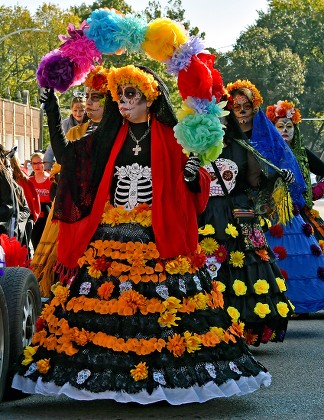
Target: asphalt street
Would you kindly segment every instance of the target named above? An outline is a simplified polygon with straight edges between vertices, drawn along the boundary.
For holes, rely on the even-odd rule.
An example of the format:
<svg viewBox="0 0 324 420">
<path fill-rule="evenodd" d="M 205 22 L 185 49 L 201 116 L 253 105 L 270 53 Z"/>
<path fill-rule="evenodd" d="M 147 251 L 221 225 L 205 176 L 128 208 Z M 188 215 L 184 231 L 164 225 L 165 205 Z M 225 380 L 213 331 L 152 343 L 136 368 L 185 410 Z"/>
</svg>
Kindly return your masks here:
<svg viewBox="0 0 324 420">
<path fill-rule="evenodd" d="M 57 397 L 29 396 L 24 399 L 0 403 L 0 418 L 5 420 L 28 419 L 92 419 L 96 420 L 107 419 L 111 420 L 134 419 L 234 419 L 260 420 L 264 419 L 299 420 L 322 420 L 324 416 L 324 311 L 309 315 L 308 319 L 289 320 L 286 338 L 283 343 L 274 343 L 263 345 L 257 348 L 251 347 L 251 352 L 269 371 L 272 375 L 272 384 L 267 388 L 263 388 L 251 394 L 239 397 L 223 398 L 212 400 L 203 404 L 191 404 L 180 406 L 171 406 L 165 403 L 161 403 L 145 406 L 134 404 L 119 404 L 112 401 L 74 401 L 63 396 Z"/>
</svg>

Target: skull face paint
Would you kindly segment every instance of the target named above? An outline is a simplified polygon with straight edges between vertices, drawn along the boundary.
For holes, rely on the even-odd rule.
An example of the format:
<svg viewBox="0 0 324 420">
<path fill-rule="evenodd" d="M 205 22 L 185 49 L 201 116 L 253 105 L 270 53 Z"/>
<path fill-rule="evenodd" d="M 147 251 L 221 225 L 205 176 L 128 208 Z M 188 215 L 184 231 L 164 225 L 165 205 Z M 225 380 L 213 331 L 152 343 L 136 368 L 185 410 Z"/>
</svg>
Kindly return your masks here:
<svg viewBox="0 0 324 420">
<path fill-rule="evenodd" d="M 147 108 L 150 106 L 151 102 L 148 102 L 142 92 L 136 88 L 129 84 L 122 86 L 118 86 L 117 93 L 119 98 L 118 103 L 118 107 L 120 112 L 123 117 L 132 122 L 143 122 L 147 121 Z"/>
<path fill-rule="evenodd" d="M 254 114 L 253 110 L 253 106 L 252 104 L 246 96 L 241 94 L 239 94 L 234 96 L 233 101 L 233 110 L 234 114 L 241 126 L 243 132 L 247 131 L 251 129 L 252 129 L 253 115 Z"/>
<path fill-rule="evenodd" d="M 290 144 L 293 138 L 294 134 L 294 125 L 290 119 L 288 118 L 279 118 L 275 125 L 276 128 L 284 140 L 289 144 Z"/>
<path fill-rule="evenodd" d="M 97 91 L 91 89 L 87 89 L 86 96 L 86 112 L 88 117 L 94 122 L 100 122 L 102 118 L 104 109 L 101 102 L 100 102 L 104 97 L 104 95 Z"/>
</svg>

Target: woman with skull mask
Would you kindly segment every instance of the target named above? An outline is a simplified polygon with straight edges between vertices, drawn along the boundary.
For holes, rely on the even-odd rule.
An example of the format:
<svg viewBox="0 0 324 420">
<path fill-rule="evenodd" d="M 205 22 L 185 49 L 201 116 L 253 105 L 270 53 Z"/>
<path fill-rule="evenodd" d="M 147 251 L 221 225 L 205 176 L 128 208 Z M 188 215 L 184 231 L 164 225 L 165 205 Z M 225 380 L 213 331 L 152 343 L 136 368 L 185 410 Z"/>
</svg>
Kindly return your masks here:
<svg viewBox="0 0 324 420">
<path fill-rule="evenodd" d="M 62 133 L 57 131 L 59 116 L 54 112 L 56 100 L 52 90 L 48 90 L 43 97 L 48 115 L 52 146 L 58 161 L 62 166 L 54 213 L 60 224 L 57 267 L 61 282 L 53 288 L 54 297 L 44 310 L 41 318 L 42 328 L 33 338 L 33 348 L 25 349 L 25 356 L 31 352 L 33 361 L 22 362 L 12 386 L 30 393 L 55 394 L 63 393 L 75 399 L 113 399 L 120 402 L 136 402 L 144 404 L 165 400 L 172 404 L 206 401 L 213 398 L 251 392 L 270 383 L 270 375 L 250 354 L 242 337 L 242 325 L 233 322 L 222 308 L 223 300 L 216 283 L 212 282 L 205 266 L 205 258 L 198 244 L 197 214 L 202 212 L 208 199 L 210 179 L 206 171 L 198 165 L 196 157 L 188 158 L 174 137 L 173 127 L 177 124 L 166 85 L 153 71 L 145 67 L 131 65 L 108 71 L 108 88 L 103 118 L 96 131 L 76 142 L 68 142 Z"/>
<path fill-rule="evenodd" d="M 306 184 L 306 188 L 303 194 L 304 201 L 303 205 L 295 205 L 294 210 L 295 216 L 288 225 L 274 225 L 267 234 L 269 245 L 274 249 L 285 249 L 285 258 L 279 259 L 278 264 L 285 272 L 287 277 L 287 295 L 295 306 L 295 317 L 307 317 L 309 312 L 316 312 L 324 309 L 324 270 L 324 258 L 320 244 L 324 236 L 323 221 L 316 210 L 313 210 L 313 202 L 323 196 L 323 187 L 324 183 L 320 181 L 316 186 L 311 186 L 310 171 L 323 178 L 324 174 L 324 163 L 302 144 L 298 126 L 301 121 L 300 110 L 295 107 L 294 103 L 286 100 L 282 100 L 267 107 L 266 112 L 267 117 L 274 125 L 284 140 L 288 144 L 294 155 L 303 175 Z"/>
<path fill-rule="evenodd" d="M 253 105 L 243 97 L 240 106 L 244 110 L 242 120 L 238 122 L 232 109 L 226 119 L 226 125 L 223 151 L 216 161 L 206 167 L 211 176 L 210 198 L 205 211 L 199 218 L 200 232 L 200 244 L 207 255 L 207 267 L 212 277 L 222 285 L 225 307 L 234 320 L 240 319 L 245 325 L 244 331 L 246 342 L 250 345 L 257 346 L 271 342 L 282 342 L 285 336 L 289 315 L 293 313 L 293 307 L 285 296 L 285 281 L 276 262 L 276 258 L 269 248 L 264 233 L 264 219 L 262 228 L 254 203 L 254 196 L 261 191 L 271 191 L 276 177 L 264 174 L 251 146 L 241 128 L 241 124 L 250 125 L 253 114 Z"/>
</svg>

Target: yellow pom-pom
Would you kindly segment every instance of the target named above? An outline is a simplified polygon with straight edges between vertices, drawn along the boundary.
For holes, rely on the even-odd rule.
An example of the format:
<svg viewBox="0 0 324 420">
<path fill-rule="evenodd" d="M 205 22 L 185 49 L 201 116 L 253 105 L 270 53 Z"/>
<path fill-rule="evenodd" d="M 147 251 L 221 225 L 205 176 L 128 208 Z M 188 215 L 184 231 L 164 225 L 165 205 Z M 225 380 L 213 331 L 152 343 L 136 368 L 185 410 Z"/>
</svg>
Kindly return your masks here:
<svg viewBox="0 0 324 420">
<path fill-rule="evenodd" d="M 148 56 L 160 62 L 164 62 L 171 58 L 177 48 L 181 45 L 188 41 L 188 37 L 184 27 L 179 23 L 167 18 L 158 18 L 149 23 L 148 27 L 142 47 Z"/>
</svg>

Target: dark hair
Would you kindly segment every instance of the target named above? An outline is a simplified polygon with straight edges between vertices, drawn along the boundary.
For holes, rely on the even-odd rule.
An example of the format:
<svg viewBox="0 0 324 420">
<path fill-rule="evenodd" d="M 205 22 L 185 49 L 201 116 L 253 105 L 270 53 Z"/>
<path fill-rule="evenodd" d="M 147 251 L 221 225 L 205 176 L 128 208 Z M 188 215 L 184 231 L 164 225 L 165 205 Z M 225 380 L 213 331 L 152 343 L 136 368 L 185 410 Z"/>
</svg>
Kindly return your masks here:
<svg viewBox="0 0 324 420">
<path fill-rule="evenodd" d="M 227 117 L 226 115 L 225 127 L 226 125 L 225 132 L 225 133 L 223 141 L 226 145 L 230 144 L 233 138 L 242 139 L 247 139 L 246 135 L 245 135 L 240 126 L 234 114 L 233 110 L 232 109 Z"/>
</svg>

